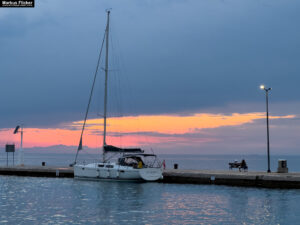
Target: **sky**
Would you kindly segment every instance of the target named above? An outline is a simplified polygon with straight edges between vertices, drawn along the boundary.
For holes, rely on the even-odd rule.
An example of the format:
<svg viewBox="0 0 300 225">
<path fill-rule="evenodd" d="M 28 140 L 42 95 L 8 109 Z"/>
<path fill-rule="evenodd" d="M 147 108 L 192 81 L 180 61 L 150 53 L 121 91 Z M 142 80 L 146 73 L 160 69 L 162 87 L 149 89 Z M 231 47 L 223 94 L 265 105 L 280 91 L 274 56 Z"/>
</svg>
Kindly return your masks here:
<svg viewBox="0 0 300 225">
<path fill-rule="evenodd" d="M 111 8 L 111 28 L 109 66 L 109 98 L 108 143 L 120 146 L 141 146 L 161 153 L 182 154 L 266 154 L 265 94 L 259 88 L 260 83 L 272 88 L 270 95 L 270 130 L 271 152 L 278 154 L 299 154 L 300 112 L 299 102 L 300 94 L 298 86 L 300 79 L 300 31 L 298 27 L 300 19 L 300 2 L 291 0 L 175 0 L 171 1 L 147 0 L 90 0 L 85 4 L 78 0 L 38 0 L 34 8 L 0 9 L 0 149 L 7 143 L 19 143 L 20 136 L 11 134 L 17 124 L 24 124 L 24 147 L 47 149 L 64 149 L 76 150 L 79 141 L 81 125 L 86 108 L 106 23 L 106 9 Z M 102 144 L 103 86 L 103 57 L 102 59 L 83 143 L 86 149 L 100 148 Z"/>
</svg>

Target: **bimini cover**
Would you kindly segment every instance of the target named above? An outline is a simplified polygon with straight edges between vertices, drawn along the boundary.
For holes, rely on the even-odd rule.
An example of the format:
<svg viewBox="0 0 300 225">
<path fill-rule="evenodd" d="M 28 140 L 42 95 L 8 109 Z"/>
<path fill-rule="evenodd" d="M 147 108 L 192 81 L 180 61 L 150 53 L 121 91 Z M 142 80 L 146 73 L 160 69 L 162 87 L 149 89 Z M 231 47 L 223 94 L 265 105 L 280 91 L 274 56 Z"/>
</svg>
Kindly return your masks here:
<svg viewBox="0 0 300 225">
<path fill-rule="evenodd" d="M 125 153 L 130 152 L 136 152 L 143 153 L 144 151 L 142 149 L 138 148 L 121 148 L 110 145 L 106 145 L 105 147 L 104 145 L 104 151 L 107 152 Z"/>
</svg>

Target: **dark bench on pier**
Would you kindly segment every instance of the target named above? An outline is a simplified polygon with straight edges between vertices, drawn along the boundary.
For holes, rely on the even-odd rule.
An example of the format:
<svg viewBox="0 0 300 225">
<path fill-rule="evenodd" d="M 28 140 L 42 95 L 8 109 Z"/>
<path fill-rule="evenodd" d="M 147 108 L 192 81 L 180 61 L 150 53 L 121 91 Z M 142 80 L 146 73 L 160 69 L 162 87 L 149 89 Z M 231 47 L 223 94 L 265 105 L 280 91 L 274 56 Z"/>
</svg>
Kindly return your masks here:
<svg viewBox="0 0 300 225">
<path fill-rule="evenodd" d="M 229 168 L 231 171 L 234 167 L 235 168 L 239 169 L 239 171 L 244 170 L 244 171 L 248 171 L 248 167 L 245 160 L 240 161 L 242 162 L 236 162 L 238 161 L 232 162 L 230 162 L 229 164 Z"/>
</svg>

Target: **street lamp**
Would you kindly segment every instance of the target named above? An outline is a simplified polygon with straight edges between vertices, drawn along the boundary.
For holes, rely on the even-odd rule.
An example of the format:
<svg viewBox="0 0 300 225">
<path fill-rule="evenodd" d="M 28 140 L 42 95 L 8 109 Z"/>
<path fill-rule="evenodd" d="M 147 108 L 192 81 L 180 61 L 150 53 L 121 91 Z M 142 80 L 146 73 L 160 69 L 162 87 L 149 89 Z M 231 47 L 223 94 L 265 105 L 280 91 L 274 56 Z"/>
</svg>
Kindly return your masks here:
<svg viewBox="0 0 300 225">
<path fill-rule="evenodd" d="M 23 125 L 20 126 L 19 124 L 15 129 L 14 132 L 14 134 L 17 134 L 19 131 L 21 135 L 21 139 L 20 148 L 18 154 L 18 163 L 20 166 L 24 166 L 24 162 L 23 147 Z"/>
<path fill-rule="evenodd" d="M 270 167 L 270 152 L 269 135 L 269 120 L 268 103 L 268 94 L 271 89 L 272 88 L 267 88 L 263 85 L 260 85 L 260 89 L 264 90 L 266 94 L 266 116 L 267 132 L 267 148 L 268 164 L 268 168 L 267 172 L 269 173 L 271 172 Z"/>
</svg>

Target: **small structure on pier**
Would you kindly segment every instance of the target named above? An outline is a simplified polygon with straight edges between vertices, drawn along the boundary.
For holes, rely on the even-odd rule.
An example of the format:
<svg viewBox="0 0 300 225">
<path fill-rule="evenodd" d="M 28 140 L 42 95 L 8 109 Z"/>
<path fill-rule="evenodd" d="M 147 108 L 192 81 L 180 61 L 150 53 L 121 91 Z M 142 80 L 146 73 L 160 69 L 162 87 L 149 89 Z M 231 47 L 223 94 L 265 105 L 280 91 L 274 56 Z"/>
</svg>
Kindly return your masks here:
<svg viewBox="0 0 300 225">
<path fill-rule="evenodd" d="M 13 158 L 12 163 L 13 161 L 12 165 L 14 165 L 14 158 L 15 148 L 15 144 L 6 144 L 5 150 L 7 154 L 7 163 L 6 163 L 8 167 L 9 156 L 8 158 L 9 153 L 12 153 L 13 157 L 11 158 Z"/>
<path fill-rule="evenodd" d="M 278 162 L 277 174 L 278 173 L 288 173 L 287 160 L 283 159 L 279 159 Z"/>
</svg>

